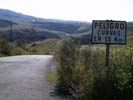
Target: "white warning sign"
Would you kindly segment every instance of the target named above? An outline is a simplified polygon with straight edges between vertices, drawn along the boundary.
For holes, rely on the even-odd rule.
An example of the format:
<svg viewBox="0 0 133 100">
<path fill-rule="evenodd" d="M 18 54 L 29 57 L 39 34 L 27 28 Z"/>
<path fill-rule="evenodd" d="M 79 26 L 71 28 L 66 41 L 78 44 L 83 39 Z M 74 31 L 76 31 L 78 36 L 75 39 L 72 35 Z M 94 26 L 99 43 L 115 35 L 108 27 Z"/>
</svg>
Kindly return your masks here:
<svg viewBox="0 0 133 100">
<path fill-rule="evenodd" d="M 94 20 L 92 24 L 92 43 L 95 44 L 126 44 L 126 27 L 127 29 L 126 21 L 114 21 L 110 20 L 112 21 L 108 20 L 110 21 L 106 20 Z"/>
</svg>

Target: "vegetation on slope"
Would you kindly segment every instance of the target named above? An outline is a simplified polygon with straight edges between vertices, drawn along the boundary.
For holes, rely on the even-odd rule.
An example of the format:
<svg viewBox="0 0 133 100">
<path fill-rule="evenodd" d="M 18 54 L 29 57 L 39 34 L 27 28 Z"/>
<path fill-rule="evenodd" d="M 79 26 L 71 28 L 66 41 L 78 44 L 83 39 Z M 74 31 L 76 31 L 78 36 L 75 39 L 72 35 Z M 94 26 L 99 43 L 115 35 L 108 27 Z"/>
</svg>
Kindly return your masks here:
<svg viewBox="0 0 133 100">
<path fill-rule="evenodd" d="M 86 45 L 86 46 L 78 44 L 77 46 L 78 41 L 73 38 L 69 38 L 61 41 L 59 45 L 58 50 L 56 53 L 56 59 L 58 63 L 57 72 L 58 70 L 58 81 L 57 83 L 58 91 L 66 95 L 70 95 L 74 100 L 132 100 L 133 86 L 132 81 L 133 83 L 133 70 L 132 72 L 133 66 L 133 47 L 129 44 L 131 46 L 112 46 L 111 48 L 110 59 L 110 63 L 109 67 L 105 66 L 105 51 L 102 46 Z"/>
<path fill-rule="evenodd" d="M 8 10 L 2 9 L 0 9 L 0 36 L 3 35 L 7 37 L 11 36 L 10 35 L 10 26 L 12 26 L 12 31 L 13 35 L 12 38 L 14 41 L 19 40 L 28 42 L 32 42 L 46 39 L 57 38 L 63 38 L 71 34 L 77 33 L 88 32 L 86 31 L 90 30 L 90 23 L 85 22 L 71 21 L 60 20 L 50 19 L 46 19 L 38 18 L 26 15 L 25 15 Z"/>
<path fill-rule="evenodd" d="M 28 44 L 28 49 L 29 47 L 32 52 L 32 54 L 44 54 L 42 55 L 48 54 L 52 54 L 50 55 L 54 54 L 54 53 L 56 49 L 56 47 L 58 43 L 60 40 L 61 39 L 47 39 L 47 40 L 35 42 L 29 45 Z"/>
<path fill-rule="evenodd" d="M 129 32 L 131 33 L 128 33 L 127 38 L 127 45 L 132 45 L 133 47 L 133 32 Z"/>
<path fill-rule="evenodd" d="M 17 44 L 15 42 L 10 42 L 7 38 L 4 37 L 0 37 L 0 56 L 13 56 L 13 55 L 23 55 L 23 54 L 29 54 L 29 51 L 28 50 L 26 50 L 26 48 L 24 46 L 22 47 L 23 46 L 17 43 Z M 23 45 L 24 45 L 24 44 Z"/>
<path fill-rule="evenodd" d="M 31 54 L 54 54 L 55 50 L 56 52 L 57 46 L 57 44 L 63 39 L 48 39 L 41 41 L 35 42 L 29 43 L 31 44 L 24 42 L 26 41 L 19 40 L 19 37 L 18 40 L 14 42 L 10 42 L 7 38 L 3 37 L 1 37 L 0 40 L 0 48 L 1 48 L 0 50 L 1 54 L 0 54 L 1 56 L 16 55 Z M 77 38 L 78 40 L 78 44 L 84 44 L 86 45 L 91 44 L 89 36 L 83 37 L 78 36 Z M 127 45 L 129 46 L 133 46 L 133 33 L 131 32 L 127 34 Z"/>
</svg>

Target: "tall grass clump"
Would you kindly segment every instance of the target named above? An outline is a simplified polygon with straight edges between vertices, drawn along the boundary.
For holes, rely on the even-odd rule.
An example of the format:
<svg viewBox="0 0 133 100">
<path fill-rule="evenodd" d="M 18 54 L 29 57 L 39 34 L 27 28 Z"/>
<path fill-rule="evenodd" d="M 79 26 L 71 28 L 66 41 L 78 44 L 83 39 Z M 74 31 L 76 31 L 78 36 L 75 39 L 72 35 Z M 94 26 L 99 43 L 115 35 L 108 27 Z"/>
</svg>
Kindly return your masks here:
<svg viewBox="0 0 133 100">
<path fill-rule="evenodd" d="M 11 54 L 11 43 L 10 45 L 9 40 L 4 37 L 0 37 L 0 56 L 10 56 Z"/>
<path fill-rule="evenodd" d="M 75 39 L 71 37 L 72 38 L 68 38 L 63 40 L 59 43 L 59 47 L 56 55 L 57 57 L 56 56 L 58 63 L 59 61 L 58 66 L 59 66 L 58 69 L 59 78 L 58 85 L 57 84 L 59 92 L 63 94 L 70 94 L 71 81 L 72 81 L 73 70 L 75 66 L 75 56 L 76 46 L 75 42 L 76 44 L 76 39 Z"/>
<path fill-rule="evenodd" d="M 77 47 L 76 55 L 75 58 L 76 58 L 75 63 L 75 67 L 73 68 L 73 72 L 71 84 L 71 88 L 70 86 L 72 97 L 75 99 L 82 100 L 90 100 L 92 93 L 91 95 L 92 90 L 94 77 L 93 72 L 94 74 L 92 66 L 89 64 L 89 60 L 92 60 L 90 59 L 89 58 L 91 54 L 90 50 L 91 49 L 85 46 L 83 47 Z"/>
<path fill-rule="evenodd" d="M 132 97 L 133 93 L 132 89 L 133 91 L 133 47 L 127 46 L 123 47 L 117 47 L 113 48 L 111 56 L 111 66 L 114 66 L 112 67 L 113 71 L 113 81 L 114 79 L 113 88 L 113 100 L 131 100 L 133 99 Z"/>
</svg>

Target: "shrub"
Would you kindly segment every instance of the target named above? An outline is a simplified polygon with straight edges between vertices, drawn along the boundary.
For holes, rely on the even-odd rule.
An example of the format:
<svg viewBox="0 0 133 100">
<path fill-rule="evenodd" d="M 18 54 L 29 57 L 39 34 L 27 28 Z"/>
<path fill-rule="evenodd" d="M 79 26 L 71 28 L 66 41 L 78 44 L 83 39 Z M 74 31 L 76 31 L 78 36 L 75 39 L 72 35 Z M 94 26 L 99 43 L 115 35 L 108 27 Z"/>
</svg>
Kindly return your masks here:
<svg viewBox="0 0 133 100">
<path fill-rule="evenodd" d="M 78 44 L 78 40 L 74 38 L 67 38 L 69 39 L 62 40 L 62 41 L 59 45 L 59 49 L 57 50 L 56 57 L 58 64 L 58 73 L 59 77 L 57 85 L 60 92 L 68 95 L 69 93 L 73 98 L 75 100 L 132 100 L 133 88 L 133 47 L 120 46 L 114 47 L 116 46 L 112 46 L 110 50 L 110 62 L 109 67 L 105 66 L 105 51 L 104 53 L 105 47 L 103 46 L 95 46 L 91 45 L 87 46 L 82 46 Z"/>
<path fill-rule="evenodd" d="M 74 98 L 78 100 L 91 100 L 93 86 L 94 76 L 93 72 L 92 68 L 93 69 L 91 65 L 89 64 L 90 60 L 89 62 L 90 58 L 89 60 L 91 54 L 91 50 L 87 47 L 85 46 L 83 47 L 77 48 L 76 58 L 75 65 L 76 65 L 73 71 L 71 86 L 71 93 Z"/>
<path fill-rule="evenodd" d="M 58 51 L 56 52 L 56 56 L 58 63 L 59 61 L 58 66 L 59 66 L 57 70 L 58 70 L 59 77 L 58 78 L 59 82 L 58 80 L 58 84 L 57 86 L 60 93 L 65 94 L 69 94 L 71 93 L 70 90 L 72 78 L 73 72 L 73 70 L 75 66 L 75 56 L 76 44 L 75 44 L 77 40 L 72 37 L 65 39 L 61 41 L 60 40 Z"/>
<path fill-rule="evenodd" d="M 11 45 L 7 39 L 3 37 L 0 37 L 0 53 L 3 55 L 7 56 L 11 55 Z"/>
</svg>

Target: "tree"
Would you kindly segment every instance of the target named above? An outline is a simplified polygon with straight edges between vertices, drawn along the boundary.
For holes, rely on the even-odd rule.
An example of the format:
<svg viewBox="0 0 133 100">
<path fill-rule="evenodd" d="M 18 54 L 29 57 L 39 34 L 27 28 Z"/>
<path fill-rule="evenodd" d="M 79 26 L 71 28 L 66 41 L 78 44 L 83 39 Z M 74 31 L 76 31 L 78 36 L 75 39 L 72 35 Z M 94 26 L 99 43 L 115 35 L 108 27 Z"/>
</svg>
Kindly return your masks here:
<svg viewBox="0 0 133 100">
<path fill-rule="evenodd" d="M 6 38 L 2 37 L 0 37 L 0 53 L 7 56 L 11 55 L 11 46 L 9 42 Z"/>
</svg>

